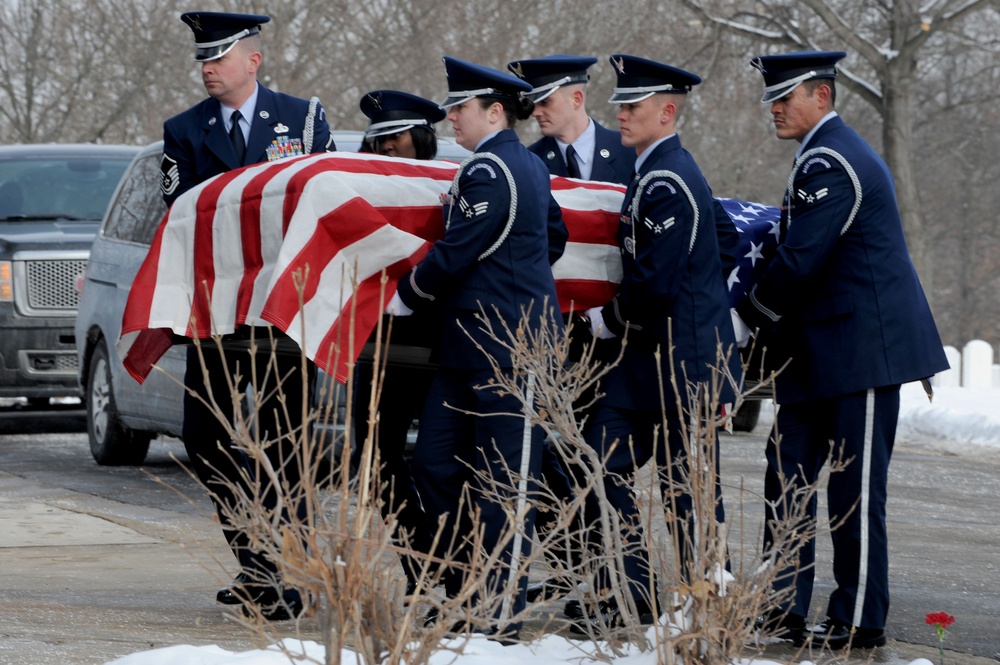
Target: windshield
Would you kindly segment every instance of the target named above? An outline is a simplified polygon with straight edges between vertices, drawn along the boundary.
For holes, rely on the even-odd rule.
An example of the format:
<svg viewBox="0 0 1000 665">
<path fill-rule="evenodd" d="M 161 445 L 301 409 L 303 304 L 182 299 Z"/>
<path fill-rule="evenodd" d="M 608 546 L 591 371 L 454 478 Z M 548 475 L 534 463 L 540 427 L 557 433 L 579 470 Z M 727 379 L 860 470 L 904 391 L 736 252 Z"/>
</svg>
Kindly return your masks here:
<svg viewBox="0 0 1000 665">
<path fill-rule="evenodd" d="M 82 155 L 66 157 L 21 158 L 16 160 L 0 160 L 0 221 L 35 220 L 39 219 L 100 220 L 120 178 L 130 162 L 130 157 L 98 157 Z"/>
</svg>

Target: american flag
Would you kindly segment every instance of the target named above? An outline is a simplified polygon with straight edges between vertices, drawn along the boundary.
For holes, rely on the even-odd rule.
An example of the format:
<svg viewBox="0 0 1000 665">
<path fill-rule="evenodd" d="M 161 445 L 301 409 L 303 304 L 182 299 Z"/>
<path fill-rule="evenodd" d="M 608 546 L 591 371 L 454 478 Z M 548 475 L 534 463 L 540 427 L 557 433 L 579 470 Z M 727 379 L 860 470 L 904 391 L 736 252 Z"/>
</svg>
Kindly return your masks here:
<svg viewBox="0 0 1000 665">
<path fill-rule="evenodd" d="M 443 232 L 440 197 L 448 191 L 459 165 L 448 162 L 407 160 L 360 153 L 324 153 L 252 166 L 219 175 L 179 197 L 164 218 L 132 287 L 124 315 L 118 349 L 127 370 L 140 383 L 177 336 L 202 339 L 234 333 L 239 326 L 274 325 L 302 347 L 319 367 L 342 381 L 375 326 L 399 278 L 416 265 Z M 616 184 L 552 178 L 552 192 L 562 209 L 570 236 L 563 257 L 552 267 L 563 312 L 605 304 L 616 292 L 622 268 L 615 234 L 625 188 Z M 722 201 L 745 238 L 756 237 L 750 215 L 767 207 L 731 200 Z M 746 285 L 742 275 L 730 278 L 731 284 Z M 382 270 L 388 278 L 382 294 Z"/>
<path fill-rule="evenodd" d="M 324 153 L 252 166 L 219 175 L 179 197 L 160 225 L 149 252 L 134 281 L 125 310 L 118 349 L 127 370 L 140 383 L 177 336 L 201 339 L 234 333 L 238 326 L 274 325 L 299 344 L 319 367 L 343 381 L 382 312 L 381 271 L 387 272 L 384 301 L 394 293 L 396 281 L 418 263 L 443 231 L 440 195 L 448 191 L 459 166 L 450 162 L 405 160 L 368 154 Z M 555 179 L 551 187 L 562 210 L 571 235 L 563 258 L 553 267 L 563 311 L 600 305 L 612 297 L 622 274 L 615 234 L 624 188 L 615 184 Z"/>
</svg>

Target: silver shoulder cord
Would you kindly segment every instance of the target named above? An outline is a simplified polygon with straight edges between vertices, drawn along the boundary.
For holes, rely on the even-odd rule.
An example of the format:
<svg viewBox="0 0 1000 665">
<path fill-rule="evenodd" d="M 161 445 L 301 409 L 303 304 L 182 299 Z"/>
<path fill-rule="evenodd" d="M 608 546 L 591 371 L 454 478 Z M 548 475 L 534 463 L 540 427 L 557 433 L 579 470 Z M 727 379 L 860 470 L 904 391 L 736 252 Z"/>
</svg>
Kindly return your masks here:
<svg viewBox="0 0 1000 665">
<path fill-rule="evenodd" d="M 458 195 L 458 183 L 468 164 L 479 159 L 487 159 L 494 162 L 500 169 L 506 178 L 510 192 L 511 203 L 507 222 L 504 229 L 494 244 L 481 254 L 477 260 L 483 260 L 499 249 L 509 234 L 515 220 L 517 205 L 517 194 L 516 185 L 509 169 L 503 161 L 497 155 L 487 152 L 473 154 L 464 160 L 460 165 L 453 179 L 450 191 L 452 200 L 445 226 L 446 232 L 450 226 L 455 199 Z"/>
<path fill-rule="evenodd" d="M 853 223 L 862 202 L 862 189 L 860 180 L 855 171 L 845 157 L 836 151 L 825 147 L 818 147 L 805 152 L 796 160 L 788 180 L 787 187 L 789 202 L 794 201 L 794 179 L 802 165 L 810 158 L 817 155 L 826 155 L 831 157 L 841 164 L 851 180 L 855 194 L 855 201 L 847 220 L 841 229 L 840 236 L 844 235 Z M 786 229 L 792 225 L 792 210 L 790 209 L 787 214 Z"/>
<path fill-rule="evenodd" d="M 319 98 L 314 96 L 310 99 L 303 132 L 303 149 L 307 155 L 312 152 L 312 147 L 314 136 L 314 127 L 317 110 L 320 103 Z"/>
<path fill-rule="evenodd" d="M 649 173 L 642 178 L 636 189 L 632 206 L 633 230 L 633 240 L 634 242 L 635 226 L 639 223 L 638 214 L 641 195 L 647 184 L 654 178 L 668 178 L 676 182 L 686 196 L 693 211 L 694 219 L 688 250 L 689 256 L 693 250 L 697 238 L 700 216 L 700 212 L 692 193 L 680 176 L 672 171 L 664 170 L 656 170 Z"/>
</svg>

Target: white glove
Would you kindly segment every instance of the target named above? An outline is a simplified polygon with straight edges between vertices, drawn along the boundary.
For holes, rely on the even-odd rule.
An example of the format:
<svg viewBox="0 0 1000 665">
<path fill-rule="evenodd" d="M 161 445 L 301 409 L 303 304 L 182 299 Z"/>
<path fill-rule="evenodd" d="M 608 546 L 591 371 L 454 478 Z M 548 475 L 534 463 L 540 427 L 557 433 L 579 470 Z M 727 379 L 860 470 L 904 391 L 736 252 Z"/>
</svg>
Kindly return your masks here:
<svg viewBox="0 0 1000 665">
<path fill-rule="evenodd" d="M 611 339 L 616 336 L 608 330 L 604 323 L 602 307 L 595 307 L 586 310 L 586 317 L 590 320 L 591 331 L 593 336 L 599 339 Z"/>
<path fill-rule="evenodd" d="M 731 308 L 731 316 L 737 343 L 739 348 L 745 348 L 749 341 L 751 335 L 751 331 L 739 315 L 735 308 Z"/>
<path fill-rule="evenodd" d="M 413 314 L 413 310 L 406 306 L 397 292 L 395 292 L 389 302 L 384 313 L 396 316 L 407 316 Z"/>
</svg>

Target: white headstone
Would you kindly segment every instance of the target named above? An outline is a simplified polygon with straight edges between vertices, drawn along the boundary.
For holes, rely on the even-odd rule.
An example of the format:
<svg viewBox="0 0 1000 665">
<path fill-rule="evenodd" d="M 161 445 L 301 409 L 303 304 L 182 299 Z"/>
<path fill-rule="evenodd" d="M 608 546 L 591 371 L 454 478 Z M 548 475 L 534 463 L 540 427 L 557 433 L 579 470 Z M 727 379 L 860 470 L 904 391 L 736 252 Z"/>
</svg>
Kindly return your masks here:
<svg viewBox="0 0 1000 665">
<path fill-rule="evenodd" d="M 982 340 L 972 340 L 965 345 L 962 354 L 962 387 L 972 389 L 982 389 L 991 388 L 993 384 L 992 376 L 993 354 L 992 345 Z"/>
<path fill-rule="evenodd" d="M 951 368 L 935 375 L 933 382 L 934 385 L 940 387 L 959 387 L 961 384 L 960 377 L 962 354 L 953 346 L 944 346 L 945 354 Z"/>
</svg>

